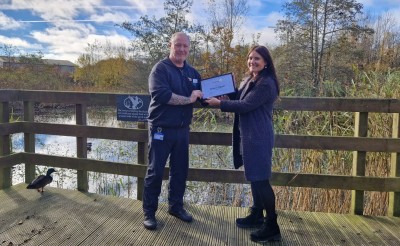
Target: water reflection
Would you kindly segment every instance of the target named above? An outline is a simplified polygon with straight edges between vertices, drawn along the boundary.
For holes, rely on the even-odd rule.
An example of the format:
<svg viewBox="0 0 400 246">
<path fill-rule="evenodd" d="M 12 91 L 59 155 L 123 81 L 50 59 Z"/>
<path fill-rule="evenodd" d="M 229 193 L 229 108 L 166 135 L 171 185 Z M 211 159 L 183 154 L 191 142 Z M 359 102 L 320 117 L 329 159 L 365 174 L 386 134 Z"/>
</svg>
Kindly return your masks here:
<svg viewBox="0 0 400 246">
<path fill-rule="evenodd" d="M 136 178 L 132 177 L 109 174 L 101 173 L 89 172 L 89 192 L 104 194 L 110 194 L 120 196 L 136 198 Z M 136 143 L 112 140 L 96 139 L 88 139 L 92 144 L 92 151 L 88 152 L 88 158 L 92 159 L 128 163 L 136 163 Z M 76 157 L 76 139 L 72 137 L 37 134 L 35 150 L 36 153 L 70 157 Z M 56 187 L 68 189 L 77 189 L 76 176 L 76 170 L 69 169 L 57 168 L 57 172 L 53 174 L 54 180 L 50 185 Z M 14 134 L 12 138 L 14 152 L 23 152 L 23 134 Z M 24 165 L 20 165 L 14 168 L 13 179 L 13 184 L 19 183 L 24 181 Z M 46 173 L 47 167 L 43 166 L 37 166 L 36 174 Z"/>
<path fill-rule="evenodd" d="M 188 186 L 185 199 L 192 203 L 201 204 L 247 206 L 250 202 L 248 185 L 243 185 L 197 182 L 188 182 Z M 137 163 L 137 142 L 100 139 L 87 139 L 92 144 L 91 151 L 88 151 L 88 159 L 127 163 Z M 137 199 L 137 178 L 133 177 L 103 173 L 89 172 L 89 192 Z M 190 167 L 217 168 L 231 168 L 231 148 L 224 146 L 190 146 Z M 76 137 L 36 134 L 35 139 L 35 153 L 71 157 L 76 157 Z M 137 128 L 136 123 L 117 121 L 114 109 L 98 108 L 88 108 L 88 125 L 114 127 Z M 75 111 L 70 109 L 49 109 L 34 116 L 36 122 L 67 124 L 75 124 Z M 50 186 L 67 189 L 77 189 L 76 170 L 57 168 L 57 172 L 53 174 L 53 181 Z M 12 152 L 22 152 L 24 147 L 23 134 L 15 134 L 11 136 Z M 24 182 L 24 165 L 18 165 L 13 168 L 13 184 Z M 163 182 L 162 193 L 160 197 L 161 202 L 167 202 L 168 182 Z M 37 165 L 36 170 L 37 175 L 45 173 L 48 167 Z M 193 124 L 196 129 L 206 126 Z M 229 131 L 227 126 L 223 131 Z"/>
</svg>

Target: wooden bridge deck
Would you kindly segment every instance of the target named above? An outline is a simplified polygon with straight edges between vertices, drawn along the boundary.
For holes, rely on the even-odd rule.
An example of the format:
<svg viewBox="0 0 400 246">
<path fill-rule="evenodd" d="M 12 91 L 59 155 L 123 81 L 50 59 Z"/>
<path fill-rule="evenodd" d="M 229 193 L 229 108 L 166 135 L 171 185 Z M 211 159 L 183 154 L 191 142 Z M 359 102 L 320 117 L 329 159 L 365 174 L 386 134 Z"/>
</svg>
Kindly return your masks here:
<svg viewBox="0 0 400 246">
<path fill-rule="evenodd" d="M 154 245 L 261 245 L 249 241 L 250 229 L 240 229 L 235 226 L 234 219 L 245 214 L 248 209 L 234 207 L 195 205 L 187 205 L 187 209 L 193 214 L 195 220 L 189 224 L 168 215 L 166 205 L 162 203 L 157 214 L 159 226 L 157 231 L 149 231 L 143 228 L 141 202 L 136 200 L 81 192 L 48 187 L 42 196 L 37 191 L 25 189 L 26 184 L 20 184 L 4 190 L 0 190 L 0 245 Z M 283 240 L 270 245 L 400 245 L 400 218 L 394 217 L 385 217 L 363 216 L 309 212 L 283 211 L 278 211 Z"/>
</svg>

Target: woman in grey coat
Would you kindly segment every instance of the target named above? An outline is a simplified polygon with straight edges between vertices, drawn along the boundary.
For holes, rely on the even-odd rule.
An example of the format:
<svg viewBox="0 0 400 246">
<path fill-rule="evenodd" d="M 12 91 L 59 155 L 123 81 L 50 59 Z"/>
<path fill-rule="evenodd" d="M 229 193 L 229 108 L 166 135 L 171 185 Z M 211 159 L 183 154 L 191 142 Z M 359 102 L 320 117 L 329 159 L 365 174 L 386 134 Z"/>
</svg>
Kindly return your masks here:
<svg viewBox="0 0 400 246">
<path fill-rule="evenodd" d="M 245 178 L 251 182 L 251 187 L 253 199 L 253 203 L 250 214 L 246 217 L 236 219 L 236 226 L 243 228 L 255 228 L 259 227 L 259 229 L 251 233 L 251 240 L 258 242 L 262 242 L 280 240 L 281 236 L 279 227 L 277 223 L 277 216 L 275 208 L 275 195 L 269 181 L 271 177 L 272 156 L 272 152 L 274 144 L 274 135 L 272 115 L 273 105 L 279 94 L 279 85 L 271 55 L 267 48 L 263 46 L 253 46 L 247 56 L 247 64 L 249 71 L 249 76 L 242 81 L 235 96 L 228 101 L 226 97 L 210 98 L 205 101 L 210 105 L 220 107 L 221 111 L 235 113 L 235 117 L 233 131 L 233 156 L 235 169 L 244 165 Z M 264 218 L 263 211 L 266 210 L 266 218 Z"/>
</svg>

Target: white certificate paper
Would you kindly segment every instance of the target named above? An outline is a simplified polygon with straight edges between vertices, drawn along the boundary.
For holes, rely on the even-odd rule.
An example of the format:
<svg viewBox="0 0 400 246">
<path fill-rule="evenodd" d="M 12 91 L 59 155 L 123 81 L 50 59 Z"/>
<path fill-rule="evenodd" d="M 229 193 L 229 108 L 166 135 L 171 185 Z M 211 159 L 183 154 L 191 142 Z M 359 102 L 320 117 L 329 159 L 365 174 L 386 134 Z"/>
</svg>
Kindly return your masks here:
<svg viewBox="0 0 400 246">
<path fill-rule="evenodd" d="M 203 95 L 203 99 L 214 97 L 231 93 L 235 91 L 235 89 L 233 77 L 232 73 L 226 73 L 228 74 L 224 74 L 209 78 L 205 79 L 201 81 L 201 88 Z"/>
</svg>

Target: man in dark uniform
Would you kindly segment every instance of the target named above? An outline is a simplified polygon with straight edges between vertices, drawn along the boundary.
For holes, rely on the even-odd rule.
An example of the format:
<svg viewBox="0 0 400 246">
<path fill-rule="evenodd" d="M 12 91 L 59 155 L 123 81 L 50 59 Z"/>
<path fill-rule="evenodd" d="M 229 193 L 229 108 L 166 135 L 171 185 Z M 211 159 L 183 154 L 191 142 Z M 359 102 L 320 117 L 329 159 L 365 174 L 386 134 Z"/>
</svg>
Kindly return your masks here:
<svg viewBox="0 0 400 246">
<path fill-rule="evenodd" d="M 202 92 L 198 90 L 201 78 L 199 73 L 185 61 L 189 54 L 190 42 L 189 38 L 185 33 L 179 32 L 172 35 L 170 42 L 170 52 L 169 57 L 162 60 L 155 65 L 152 70 L 149 77 L 149 90 L 151 97 L 148 120 L 149 126 L 149 154 L 148 152 L 149 163 L 144 183 L 144 193 L 143 202 L 144 220 L 143 224 L 146 229 L 153 230 L 157 228 L 157 221 L 155 216 L 158 206 L 158 199 L 161 191 L 162 179 L 167 159 L 170 158 L 169 167 L 170 167 L 169 190 L 168 198 L 169 208 L 168 213 L 186 222 L 192 222 L 192 217 L 183 207 L 183 198 L 185 190 L 189 163 L 189 126 L 192 120 L 193 108 L 193 104 L 198 99 L 202 98 Z"/>
</svg>

